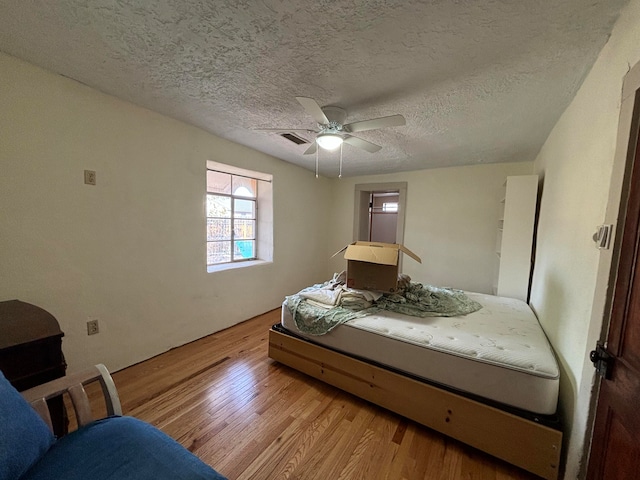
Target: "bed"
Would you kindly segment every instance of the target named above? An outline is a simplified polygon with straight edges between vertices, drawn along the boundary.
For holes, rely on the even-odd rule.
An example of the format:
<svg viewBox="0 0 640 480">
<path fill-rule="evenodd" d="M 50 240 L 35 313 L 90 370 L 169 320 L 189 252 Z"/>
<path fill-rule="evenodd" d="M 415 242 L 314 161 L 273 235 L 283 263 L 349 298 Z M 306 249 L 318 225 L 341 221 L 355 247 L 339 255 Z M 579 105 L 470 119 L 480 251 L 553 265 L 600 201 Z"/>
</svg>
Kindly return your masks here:
<svg viewBox="0 0 640 480">
<path fill-rule="evenodd" d="M 282 306 L 281 321 L 270 330 L 269 356 L 275 360 L 418 422 L 547 479 L 557 479 L 562 439 L 559 420 L 555 414 L 559 388 L 559 369 L 553 352 L 534 314 L 526 303 L 515 299 L 465 292 L 468 298 L 480 304 L 482 308 L 468 315 L 416 317 L 397 312 L 382 310 L 351 319 L 322 335 L 311 334 L 299 328 L 285 300 Z"/>
</svg>

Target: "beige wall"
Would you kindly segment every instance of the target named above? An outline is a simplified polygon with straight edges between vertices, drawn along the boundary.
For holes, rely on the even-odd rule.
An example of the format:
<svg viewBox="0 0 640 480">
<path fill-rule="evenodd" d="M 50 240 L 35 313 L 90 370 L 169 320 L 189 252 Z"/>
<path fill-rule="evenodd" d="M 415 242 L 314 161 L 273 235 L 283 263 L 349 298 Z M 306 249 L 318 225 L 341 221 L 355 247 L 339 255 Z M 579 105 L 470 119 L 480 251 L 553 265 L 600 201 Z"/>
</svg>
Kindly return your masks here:
<svg viewBox="0 0 640 480">
<path fill-rule="evenodd" d="M 493 279 L 497 261 L 495 252 L 498 221 L 500 213 L 500 201 L 504 196 L 504 183 L 508 175 L 532 174 L 532 162 L 507 163 L 435 169 L 395 174 L 336 179 L 332 185 L 332 203 L 330 223 L 329 252 L 333 253 L 353 240 L 354 206 L 354 185 L 393 182 L 407 182 L 407 197 L 404 244 L 422 258 L 422 265 L 409 258 L 404 258 L 403 271 L 412 277 L 414 281 L 484 293 L 492 293 Z M 328 275 L 345 268 L 345 260 L 339 257 L 330 261 Z"/>
<path fill-rule="evenodd" d="M 279 306 L 283 296 L 324 278 L 329 179 L 316 179 L 312 173 L 99 92 L 0 53 L 0 300 L 17 299 L 43 307 L 57 317 L 65 334 L 62 346 L 71 371 L 102 361 L 111 369 L 118 369 Z M 275 249 L 273 264 L 206 274 L 204 202 L 206 160 L 212 160 L 273 174 Z M 88 337 L 86 333 L 87 318 L 99 318 L 100 334 Z M 97 171 L 97 186 L 83 185 L 83 169 Z"/>
<path fill-rule="evenodd" d="M 562 367 L 561 392 L 561 410 L 564 414 L 568 441 L 566 478 L 575 479 L 580 473 L 585 441 L 591 391 L 594 378 L 594 370 L 588 359 L 588 352 L 595 346 L 602 324 L 604 298 L 607 283 L 601 279 L 608 274 L 608 266 L 603 267 L 600 256 L 609 254 L 595 249 L 591 238 L 597 225 L 604 223 L 611 188 L 619 180 L 613 177 L 616 136 L 620 111 L 622 81 L 629 68 L 640 60 L 640 1 L 634 0 L 621 15 L 609 40 L 575 98 L 554 128 L 535 162 L 535 172 L 545 176 L 539 223 L 537 250 L 531 302 L 555 349 Z"/>
</svg>

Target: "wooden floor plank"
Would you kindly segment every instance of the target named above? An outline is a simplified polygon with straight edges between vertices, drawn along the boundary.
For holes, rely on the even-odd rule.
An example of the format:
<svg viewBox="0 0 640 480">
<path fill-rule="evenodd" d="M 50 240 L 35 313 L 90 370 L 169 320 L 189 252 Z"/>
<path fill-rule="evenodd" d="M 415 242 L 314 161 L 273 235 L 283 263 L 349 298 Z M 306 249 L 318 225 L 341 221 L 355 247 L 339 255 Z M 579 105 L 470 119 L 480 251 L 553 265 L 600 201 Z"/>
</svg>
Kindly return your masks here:
<svg viewBox="0 0 640 480">
<path fill-rule="evenodd" d="M 428 479 L 531 480 L 537 477 L 423 427 L 411 421 L 352 396 L 267 358 L 268 334 L 269 327 L 279 321 L 280 311 L 274 310 L 230 328 L 185 345 L 113 374 L 125 413 L 142 419 L 160 428 L 230 479 L 284 479 L 401 480 Z M 98 388 L 90 385 L 88 392 L 93 407 L 99 412 L 103 411 Z"/>
</svg>

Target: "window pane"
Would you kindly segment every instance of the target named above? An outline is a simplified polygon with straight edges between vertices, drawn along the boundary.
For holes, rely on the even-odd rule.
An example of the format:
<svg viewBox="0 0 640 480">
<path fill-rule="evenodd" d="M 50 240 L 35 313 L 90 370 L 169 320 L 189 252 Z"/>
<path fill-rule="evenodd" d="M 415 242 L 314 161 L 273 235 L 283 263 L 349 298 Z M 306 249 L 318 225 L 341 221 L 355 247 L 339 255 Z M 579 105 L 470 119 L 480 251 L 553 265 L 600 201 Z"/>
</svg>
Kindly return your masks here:
<svg viewBox="0 0 640 480">
<path fill-rule="evenodd" d="M 256 197 L 257 185 L 257 180 L 250 178 L 238 176 L 233 175 L 233 194 L 239 196 L 254 198 Z"/>
<path fill-rule="evenodd" d="M 228 241 L 224 242 L 207 242 L 207 263 L 208 265 L 220 263 L 226 263 L 231 261 L 231 242 Z"/>
<path fill-rule="evenodd" d="M 222 196 L 208 194 L 207 197 L 207 217 L 216 217 L 231 218 L 231 198 Z"/>
<path fill-rule="evenodd" d="M 255 220 L 234 220 L 234 235 L 236 239 L 255 239 Z"/>
<path fill-rule="evenodd" d="M 255 240 L 242 240 L 240 241 L 234 241 L 234 260 L 245 259 L 251 259 L 255 258 Z"/>
<path fill-rule="evenodd" d="M 229 219 L 207 218 L 207 241 L 224 240 L 231 240 L 231 220 Z"/>
<path fill-rule="evenodd" d="M 217 171 L 207 170 L 207 192 L 219 193 L 226 194 L 231 194 L 231 175 L 226 173 L 216 172 Z"/>
<path fill-rule="evenodd" d="M 255 219 L 255 206 L 256 202 L 253 200 L 248 200 L 234 199 L 234 218 L 246 218 Z"/>
<path fill-rule="evenodd" d="M 398 210 L 398 203 L 396 202 L 386 202 L 384 203 L 383 204 L 383 212 L 397 212 Z"/>
</svg>

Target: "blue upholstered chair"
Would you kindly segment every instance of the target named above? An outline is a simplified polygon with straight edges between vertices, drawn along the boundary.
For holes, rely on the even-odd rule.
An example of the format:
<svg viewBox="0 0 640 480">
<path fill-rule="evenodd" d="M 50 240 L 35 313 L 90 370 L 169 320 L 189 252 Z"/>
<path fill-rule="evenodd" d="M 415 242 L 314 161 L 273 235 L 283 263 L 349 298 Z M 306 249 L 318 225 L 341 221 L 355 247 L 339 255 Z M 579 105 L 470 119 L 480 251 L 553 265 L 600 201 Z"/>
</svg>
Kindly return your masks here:
<svg viewBox="0 0 640 480">
<path fill-rule="evenodd" d="M 98 365 L 90 370 L 58 379 L 22 393 L 17 392 L 0 371 L 0 480 L 108 480 L 225 480 L 225 478 L 165 434 L 151 425 L 131 417 L 121 416 L 120 403 L 111 377 L 104 366 Z M 57 440 L 53 435 L 46 400 L 67 391 L 72 399 L 79 425 L 79 429 Z M 83 386 L 93 381 L 101 382 L 109 417 L 95 421 L 91 419 L 90 407 Z"/>
</svg>

